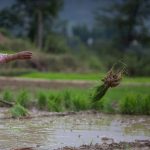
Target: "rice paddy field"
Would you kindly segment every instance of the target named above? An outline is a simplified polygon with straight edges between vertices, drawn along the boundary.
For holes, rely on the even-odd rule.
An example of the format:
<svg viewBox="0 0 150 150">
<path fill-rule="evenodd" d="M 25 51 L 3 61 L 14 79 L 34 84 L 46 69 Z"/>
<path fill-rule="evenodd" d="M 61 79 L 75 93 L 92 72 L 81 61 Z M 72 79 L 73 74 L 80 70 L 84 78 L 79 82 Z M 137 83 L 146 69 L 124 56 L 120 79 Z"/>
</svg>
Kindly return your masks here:
<svg viewBox="0 0 150 150">
<path fill-rule="evenodd" d="M 0 149 L 11 150 L 21 150 L 25 149 L 33 150 L 56 149 L 60 150 L 61 149 L 65 150 L 72 149 L 78 150 L 83 149 L 87 150 L 90 149 L 128 149 L 150 149 L 150 144 L 149 138 L 150 136 L 149 121 L 150 109 L 150 77 L 138 77 L 132 78 L 128 77 L 124 77 L 120 85 L 114 88 L 109 88 L 105 95 L 100 100 L 95 103 L 92 100 L 93 94 L 97 86 L 102 84 L 101 80 L 105 74 L 101 73 L 89 74 L 57 73 L 29 73 L 31 74 L 26 74 L 15 77 L 0 77 L 0 100 L 1 112 L 0 116 L 1 120 L 1 127 L 0 138 Z"/>
<path fill-rule="evenodd" d="M 33 73 L 30 73 L 19 76 L 20 77 L 36 79 L 40 79 L 57 80 L 81 80 L 92 81 L 96 81 L 100 80 L 104 77 L 105 73 L 83 73 L 85 74 L 81 73 L 52 73 L 48 72 L 50 73 L 44 73 L 37 72 Z M 134 82 L 139 83 L 150 83 L 150 77 L 130 77 L 126 76 L 123 81 L 125 82 L 132 83 Z"/>
<path fill-rule="evenodd" d="M 89 110 L 93 110 L 93 109 L 97 110 L 101 112 L 110 113 L 134 114 L 149 115 L 150 113 L 150 77 L 138 77 L 132 78 L 128 77 L 124 77 L 121 83 L 118 87 L 114 88 L 109 88 L 109 89 L 102 99 L 94 104 L 92 104 L 92 96 L 94 92 L 97 85 L 102 84 L 101 80 L 104 76 L 104 73 L 87 74 L 83 74 L 75 73 L 77 74 L 69 73 L 31 73 L 22 75 L 17 78 L 6 78 L 2 79 L 3 89 L 1 86 L 1 97 L 7 101 L 11 101 L 18 104 L 18 103 L 22 106 L 28 109 L 32 107 L 36 107 L 37 109 L 49 111 L 60 112 Z M 7 80 L 7 85 L 5 88 L 5 81 Z"/>
</svg>

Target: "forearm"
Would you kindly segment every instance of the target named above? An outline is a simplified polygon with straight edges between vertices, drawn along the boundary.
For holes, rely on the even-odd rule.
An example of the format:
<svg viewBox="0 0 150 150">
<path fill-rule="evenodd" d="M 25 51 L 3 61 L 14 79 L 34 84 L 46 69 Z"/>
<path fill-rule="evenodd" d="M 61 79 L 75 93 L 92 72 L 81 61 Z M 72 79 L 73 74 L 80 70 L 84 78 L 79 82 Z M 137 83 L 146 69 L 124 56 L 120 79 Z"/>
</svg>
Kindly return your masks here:
<svg viewBox="0 0 150 150">
<path fill-rule="evenodd" d="M 5 63 L 18 59 L 17 56 L 18 58 L 17 54 L 0 54 L 0 63 Z"/>
<path fill-rule="evenodd" d="M 0 54 L 0 63 L 5 63 L 16 60 L 27 60 L 32 58 L 32 52 L 28 51 L 21 51 L 23 52 L 19 52 L 14 54 Z"/>
<path fill-rule="evenodd" d="M 7 57 L 5 59 L 5 61 L 6 63 L 14 60 L 17 60 L 18 58 L 17 54 L 11 54 L 7 55 Z"/>
</svg>

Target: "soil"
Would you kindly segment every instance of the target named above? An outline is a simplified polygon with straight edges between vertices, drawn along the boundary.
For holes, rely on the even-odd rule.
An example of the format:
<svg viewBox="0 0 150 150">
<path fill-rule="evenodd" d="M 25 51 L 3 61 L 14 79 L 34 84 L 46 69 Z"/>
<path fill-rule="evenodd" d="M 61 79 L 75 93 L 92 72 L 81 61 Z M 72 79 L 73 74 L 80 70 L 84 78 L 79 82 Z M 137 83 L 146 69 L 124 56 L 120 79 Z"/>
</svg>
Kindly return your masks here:
<svg viewBox="0 0 150 150">
<path fill-rule="evenodd" d="M 150 148 L 150 141 L 146 140 L 142 141 L 138 141 L 138 140 L 134 142 L 125 142 L 115 143 L 107 144 L 107 143 L 91 145 L 83 145 L 77 148 L 70 147 L 66 147 L 57 149 L 58 150 L 123 150 L 127 149 L 134 150 L 149 150 Z"/>
<path fill-rule="evenodd" d="M 67 146 L 62 148 L 56 149 L 54 150 L 124 150 L 128 149 L 133 150 L 149 150 L 150 148 L 150 141 L 148 140 L 138 140 L 134 142 L 123 142 L 115 143 L 113 142 L 109 144 L 108 143 L 98 144 L 92 145 L 94 144 L 88 145 L 83 145 L 77 148 L 73 147 L 67 147 Z M 36 148 L 26 147 L 28 148 L 22 148 L 12 149 L 15 150 L 36 150 Z"/>
<path fill-rule="evenodd" d="M 33 87 L 36 88 L 54 89 L 60 89 L 73 87 L 74 88 L 88 88 L 95 83 L 95 81 L 91 82 L 93 81 L 81 81 L 77 80 L 79 81 L 73 80 L 75 81 L 61 80 L 52 80 L 36 79 L 26 79 L 10 77 L 0 77 L 0 90 L 6 89 L 7 88 L 15 90 L 17 89 L 24 88 L 33 89 Z"/>
</svg>

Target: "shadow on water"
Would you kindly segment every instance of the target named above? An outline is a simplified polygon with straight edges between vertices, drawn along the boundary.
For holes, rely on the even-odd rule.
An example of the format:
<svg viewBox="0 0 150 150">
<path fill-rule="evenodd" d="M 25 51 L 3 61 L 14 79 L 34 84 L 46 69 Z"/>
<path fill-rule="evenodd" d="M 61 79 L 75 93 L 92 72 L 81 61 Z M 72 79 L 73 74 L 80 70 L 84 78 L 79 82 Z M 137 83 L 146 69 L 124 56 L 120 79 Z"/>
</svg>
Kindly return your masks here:
<svg viewBox="0 0 150 150">
<path fill-rule="evenodd" d="M 0 120 L 0 149 L 10 150 L 11 148 L 24 147 L 35 147 L 40 150 L 52 149 L 60 147 L 69 146 L 79 146 L 83 144 L 88 144 L 103 143 L 102 139 L 106 137 L 114 139 L 115 142 L 124 141 L 128 141 L 126 142 L 137 140 L 135 139 L 141 140 L 145 140 L 150 138 L 150 130 L 149 123 L 150 125 L 150 120 L 149 116 L 132 116 L 110 115 L 98 114 L 100 113 L 94 114 L 80 113 L 75 115 L 59 117 L 57 116 L 38 118 L 34 118 L 27 120 L 28 119 L 23 120 L 3 119 Z"/>
</svg>

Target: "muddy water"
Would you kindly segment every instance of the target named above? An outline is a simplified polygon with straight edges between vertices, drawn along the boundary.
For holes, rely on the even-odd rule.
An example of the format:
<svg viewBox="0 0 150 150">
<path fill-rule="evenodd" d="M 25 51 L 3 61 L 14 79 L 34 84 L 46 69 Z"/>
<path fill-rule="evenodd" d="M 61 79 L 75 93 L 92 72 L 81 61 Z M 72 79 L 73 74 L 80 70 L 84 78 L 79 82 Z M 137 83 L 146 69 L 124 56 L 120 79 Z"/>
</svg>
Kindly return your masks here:
<svg viewBox="0 0 150 150">
<path fill-rule="evenodd" d="M 49 150 L 66 146 L 79 146 L 83 144 L 99 143 L 104 142 L 105 138 L 103 137 L 113 138 L 115 142 L 124 141 L 133 141 L 137 139 L 142 140 L 150 139 L 150 117 L 146 116 L 129 116 L 111 115 L 84 113 L 80 113 L 76 115 L 57 117 L 53 116 L 51 117 L 35 118 L 22 120 L 4 119 L 0 119 L 0 150 L 9 150 L 13 148 L 24 147 L 34 147 L 38 150 Z"/>
</svg>

